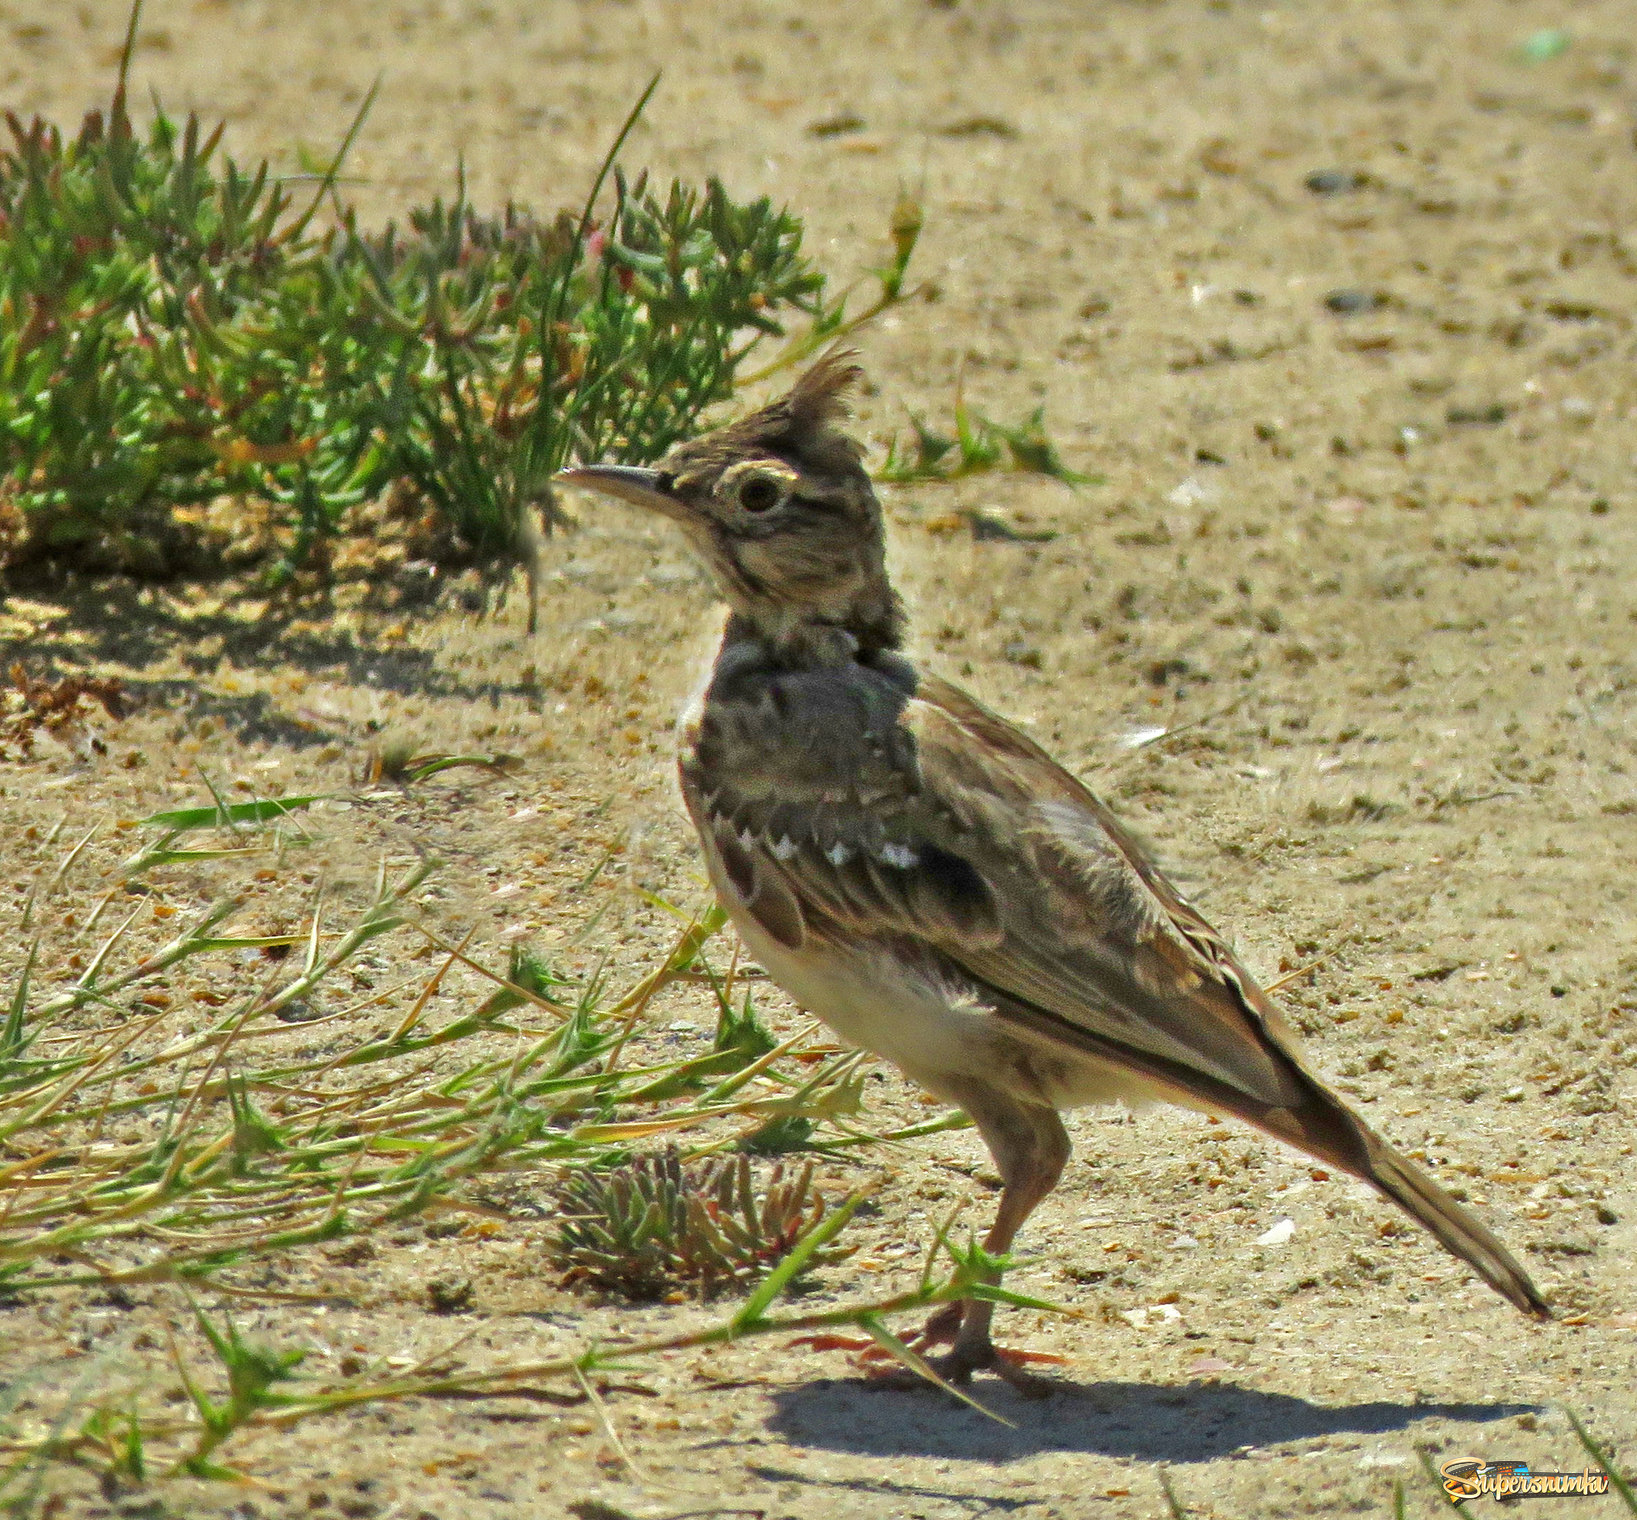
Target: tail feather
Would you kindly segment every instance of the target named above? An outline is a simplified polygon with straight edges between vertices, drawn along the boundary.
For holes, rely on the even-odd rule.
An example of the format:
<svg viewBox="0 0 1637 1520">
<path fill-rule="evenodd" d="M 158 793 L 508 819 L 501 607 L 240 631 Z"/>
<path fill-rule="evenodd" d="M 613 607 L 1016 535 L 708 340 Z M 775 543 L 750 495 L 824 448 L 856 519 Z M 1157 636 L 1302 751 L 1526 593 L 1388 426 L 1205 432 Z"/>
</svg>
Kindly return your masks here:
<svg viewBox="0 0 1637 1520">
<path fill-rule="evenodd" d="M 1369 1182 L 1429 1230 L 1451 1253 L 1469 1263 L 1483 1280 L 1523 1312 L 1539 1319 L 1551 1319 L 1552 1311 L 1529 1276 L 1498 1238 L 1415 1164 L 1391 1148 L 1375 1134 L 1360 1124 L 1369 1167 L 1356 1169 L 1362 1180 Z"/>
<path fill-rule="evenodd" d="M 1266 1111 L 1251 1118 L 1268 1132 L 1340 1167 L 1376 1188 L 1432 1233 L 1449 1252 L 1470 1264 L 1482 1279 L 1524 1313 L 1540 1319 L 1552 1319 L 1551 1309 L 1525 1270 L 1499 1239 L 1413 1162 L 1395 1150 L 1314 1077 L 1303 1071 L 1309 1090 L 1308 1101 L 1296 1108 Z"/>
</svg>

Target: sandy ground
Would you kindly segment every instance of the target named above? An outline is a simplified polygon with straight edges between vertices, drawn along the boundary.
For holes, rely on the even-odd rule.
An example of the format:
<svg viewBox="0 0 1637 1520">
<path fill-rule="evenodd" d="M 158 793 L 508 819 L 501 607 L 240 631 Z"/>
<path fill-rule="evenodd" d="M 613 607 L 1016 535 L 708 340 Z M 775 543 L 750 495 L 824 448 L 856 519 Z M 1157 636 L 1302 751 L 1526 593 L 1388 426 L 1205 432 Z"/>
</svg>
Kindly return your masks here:
<svg viewBox="0 0 1637 1520">
<path fill-rule="evenodd" d="M 1259 974 L 1330 957 L 1284 995 L 1325 1071 L 1522 1250 L 1564 1318 L 1533 1327 L 1368 1198 L 1250 1134 L 1174 1113 L 1078 1115 L 1072 1168 L 1030 1227 L 1017 1283 L 1089 1312 L 1073 1322 L 1004 1315 L 1006 1339 L 1068 1355 L 1060 1394 L 1036 1404 L 979 1381 L 1006 1426 L 927 1394 L 866 1389 L 844 1357 L 753 1345 L 642 1366 L 611 1410 L 645 1478 L 624 1471 L 586 1414 L 514 1402 L 391 1407 L 246 1446 L 259 1486 L 124 1498 L 120 1513 L 436 1517 L 762 1514 L 770 1517 L 1157 1516 L 1160 1465 L 1191 1515 L 1389 1514 L 1395 1477 L 1423 1515 L 1435 1506 L 1414 1450 L 1581 1466 L 1560 1402 L 1637 1461 L 1637 977 L 1632 890 L 1637 494 L 1631 487 L 1637 5 L 1211 3 L 477 4 L 151 0 L 137 72 L 172 107 L 226 115 L 234 151 L 279 159 L 336 142 L 375 74 L 385 83 L 355 163 L 370 216 L 447 189 L 463 154 L 478 203 L 577 196 L 618 121 L 655 67 L 666 75 L 628 159 L 789 202 L 837 276 L 874 262 L 901 187 L 924 199 L 926 295 L 862 340 L 873 383 L 859 426 L 880 442 L 913 410 L 946 417 L 959 370 L 972 403 L 1004 420 L 1041 404 L 1072 465 L 1103 477 L 1078 493 L 1026 476 L 888 492 L 894 556 L 926 659 L 1023 723 L 1143 829 Z M 375 733 L 525 756 L 511 781 L 435 783 L 401 806 L 326 818 L 331 858 L 360 877 L 384 842 L 424 839 L 456 865 L 448 910 L 490 950 L 517 934 L 634 979 L 670 932 L 633 888 L 700 902 L 699 864 L 670 784 L 668 729 L 712 636 L 710 592 L 666 530 L 606 506 L 553 542 L 544 630 L 530 643 L 518 601 L 484 621 L 453 594 L 394 637 L 395 616 L 348 599 L 269 638 L 185 588 L 35 587 L 4 606 L 4 658 L 117 671 L 149 701 L 90 763 L 53 748 L 0 772 L 8 876 L 39 868 L 41 820 L 127 816 L 201 794 L 192 765 L 283 787 L 346 785 Z M 351 1345 L 422 1352 L 452 1337 L 425 1308 L 425 1280 L 458 1269 L 475 1283 L 466 1359 L 541 1356 L 593 1333 L 653 1333 L 703 1312 L 586 1305 L 539 1269 L 540 1222 L 521 1217 L 484 1242 L 405 1232 L 369 1263 L 295 1262 L 291 1281 L 352 1291 L 356 1309 L 250 1311 L 243 1323 L 332 1356 Z M 990 1207 L 975 1137 L 930 1138 L 831 1177 L 881 1181 L 861 1260 L 826 1274 L 827 1294 L 877 1293 L 900 1279 L 951 1201 Z M 66 122 L 103 95 L 124 19 L 118 5 L 0 0 L 0 98 Z M 0 1360 L 13 1371 L 100 1344 L 126 1313 L 66 1298 L 6 1310 Z M 945 531 L 952 508 L 978 507 L 1059 536 L 1026 546 Z M 1560 55 L 1530 63 L 1519 44 L 1554 24 L 1571 33 Z M 927 1112 L 892 1076 L 874 1084 L 887 1115 Z M 114 1502 L 73 1487 L 58 1513 L 114 1513 Z M 1614 1514 L 1613 1499 L 1561 1501 L 1565 1513 Z M 524 882 L 524 894 L 485 900 L 489 880 Z M 1288 1244 L 1255 1242 L 1288 1217 Z"/>
</svg>

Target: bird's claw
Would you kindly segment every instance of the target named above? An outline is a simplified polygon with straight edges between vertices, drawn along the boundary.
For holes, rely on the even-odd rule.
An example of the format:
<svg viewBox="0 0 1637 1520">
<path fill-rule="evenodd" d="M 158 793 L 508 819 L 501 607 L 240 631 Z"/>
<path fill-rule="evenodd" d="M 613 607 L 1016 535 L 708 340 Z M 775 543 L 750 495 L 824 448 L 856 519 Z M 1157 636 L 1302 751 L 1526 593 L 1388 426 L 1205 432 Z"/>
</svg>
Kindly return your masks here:
<svg viewBox="0 0 1637 1520">
<path fill-rule="evenodd" d="M 1048 1396 L 1056 1385 L 1023 1369 L 1029 1364 L 1065 1365 L 1068 1359 L 1055 1353 L 996 1347 L 987 1340 L 976 1346 L 961 1346 L 958 1341 L 966 1305 L 954 1302 L 939 1309 L 905 1345 L 916 1356 L 923 1357 L 937 1377 L 952 1384 L 967 1384 L 975 1371 L 990 1371 L 1026 1397 L 1037 1398 Z M 840 1350 L 853 1352 L 874 1385 L 902 1389 L 925 1386 L 926 1379 L 920 1372 L 904 1365 L 891 1349 L 871 1339 L 821 1332 L 797 1337 L 788 1344 L 817 1351 Z M 925 1357 L 930 1346 L 951 1343 L 953 1350 L 937 1357 Z"/>
<path fill-rule="evenodd" d="M 867 1355 L 880 1350 L 876 1342 L 867 1338 L 847 1336 L 829 1333 L 815 1333 L 796 1337 L 786 1344 L 788 1348 L 803 1347 L 814 1351 L 847 1350 Z"/>
</svg>

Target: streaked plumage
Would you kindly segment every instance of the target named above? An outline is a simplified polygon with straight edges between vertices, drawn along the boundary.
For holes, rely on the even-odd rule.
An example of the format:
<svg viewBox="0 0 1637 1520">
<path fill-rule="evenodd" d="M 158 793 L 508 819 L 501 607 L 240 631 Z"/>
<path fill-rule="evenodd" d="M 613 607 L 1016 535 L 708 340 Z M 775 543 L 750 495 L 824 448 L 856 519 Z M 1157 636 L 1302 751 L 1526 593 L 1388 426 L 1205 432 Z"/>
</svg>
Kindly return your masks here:
<svg viewBox="0 0 1637 1520">
<path fill-rule="evenodd" d="M 858 372 L 837 355 L 810 369 L 788 396 L 736 424 L 679 447 L 654 471 L 593 466 L 566 478 L 660 510 L 683 525 L 714 570 L 733 610 L 709 685 L 684 722 L 682 787 L 718 892 L 751 951 L 798 1003 L 972 1115 L 1006 1185 L 988 1248 L 1003 1252 L 1029 1212 L 1056 1182 L 1070 1149 L 1057 1110 L 1114 1099 L 1170 1101 L 1243 1120 L 1378 1187 L 1525 1313 L 1549 1313 L 1526 1273 L 1483 1225 L 1376 1135 L 1310 1072 L 1288 1024 L 1216 932 L 1167 882 L 1098 799 L 1019 730 L 900 654 L 903 614 L 884 572 L 882 517 L 855 445 L 837 429 L 842 393 Z M 957 1378 L 995 1362 L 985 1305 L 968 1305 L 944 1372 Z"/>
</svg>

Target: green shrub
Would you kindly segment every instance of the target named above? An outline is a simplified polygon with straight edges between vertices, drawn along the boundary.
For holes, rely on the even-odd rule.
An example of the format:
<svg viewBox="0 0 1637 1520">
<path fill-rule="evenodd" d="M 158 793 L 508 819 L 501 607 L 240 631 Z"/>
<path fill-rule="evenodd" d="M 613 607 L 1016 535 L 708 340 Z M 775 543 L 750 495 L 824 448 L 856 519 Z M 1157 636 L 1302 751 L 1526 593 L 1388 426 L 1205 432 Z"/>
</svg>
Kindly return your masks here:
<svg viewBox="0 0 1637 1520">
<path fill-rule="evenodd" d="M 122 86 L 108 115 L 93 111 L 71 139 L 46 123 L 8 118 L 12 144 L 0 154 L 0 566 L 53 555 L 86 567 L 164 574 L 199 561 L 201 505 L 226 500 L 246 519 L 265 518 L 275 580 L 310 562 L 352 509 L 395 487 L 435 509 L 450 553 L 478 561 L 530 561 L 538 513 L 551 525 L 550 478 L 572 457 L 650 462 L 693 428 L 703 408 L 728 397 L 746 353 L 797 313 L 808 321 L 807 342 L 850 325 L 802 250 L 800 221 L 764 199 L 739 204 L 716 182 L 658 190 L 613 171 L 610 209 L 595 217 L 614 152 L 582 213 L 478 215 L 463 192 L 410 212 L 405 226 L 364 233 L 336 193 L 335 167 L 302 206 L 265 162 L 245 172 L 192 117 L 180 127 L 160 110 L 142 136 L 124 111 Z M 898 298 L 913 236 L 883 278 L 883 302 Z"/>
</svg>

